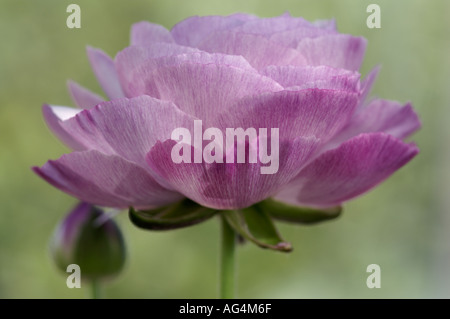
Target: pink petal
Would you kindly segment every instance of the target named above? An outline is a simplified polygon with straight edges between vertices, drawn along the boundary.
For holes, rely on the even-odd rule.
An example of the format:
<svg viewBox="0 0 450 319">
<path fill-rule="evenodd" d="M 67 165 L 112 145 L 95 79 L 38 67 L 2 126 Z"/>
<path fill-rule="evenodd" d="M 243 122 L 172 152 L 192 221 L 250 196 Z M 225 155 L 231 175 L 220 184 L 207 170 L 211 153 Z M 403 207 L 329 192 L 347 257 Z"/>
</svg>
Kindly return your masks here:
<svg viewBox="0 0 450 319">
<path fill-rule="evenodd" d="M 415 145 L 405 143 L 387 134 L 381 133 L 373 133 L 369 134 L 362 134 L 344 143 L 337 148 L 326 152 L 300 172 L 295 179 L 284 188 L 275 198 L 293 204 L 324 207 L 337 205 L 363 193 L 380 183 L 413 158 L 419 151 Z"/>
<path fill-rule="evenodd" d="M 306 59 L 299 51 L 279 45 L 259 35 L 249 34 L 234 32 L 216 32 L 197 46 L 204 51 L 222 53 L 234 55 L 241 55 L 254 67 L 259 70 L 270 65 L 293 65 L 300 66 L 307 65 Z"/>
<path fill-rule="evenodd" d="M 376 67 L 372 69 L 362 82 L 361 87 L 362 93 L 361 95 L 359 108 L 360 108 L 367 102 L 366 100 L 372 89 L 374 83 L 377 78 L 379 72 L 381 68 L 380 66 L 376 66 Z"/>
<path fill-rule="evenodd" d="M 345 128 L 329 143 L 328 148 L 332 148 L 353 137 L 362 133 L 383 132 L 391 135 L 397 138 L 402 139 L 406 138 L 421 127 L 420 121 L 417 115 L 414 111 L 410 103 L 403 106 L 399 103 L 395 101 L 376 99 L 371 102 L 357 113 L 354 116 Z"/>
<path fill-rule="evenodd" d="M 132 79 L 135 69 L 145 63 L 151 63 L 148 61 L 153 61 L 157 64 L 158 58 L 166 58 L 186 53 L 198 52 L 198 50 L 196 49 L 179 45 L 170 43 L 160 43 L 158 42 L 151 45 L 143 46 L 130 46 L 119 52 L 115 58 L 115 67 L 117 71 L 121 85 L 128 97 L 132 97 L 133 96 L 127 89 Z"/>
<path fill-rule="evenodd" d="M 203 65 L 200 60 L 196 61 L 180 61 L 178 65 L 159 68 L 147 74 L 144 67 L 134 78 L 132 86 L 129 90 L 133 96 L 145 94 L 164 100 L 172 101 L 183 111 L 208 122 L 212 120 L 218 113 L 224 111 L 236 101 L 244 96 L 266 92 L 280 91 L 282 87 L 274 81 L 255 72 L 250 72 L 246 69 L 240 69 L 243 63 L 239 62 L 239 58 L 231 57 L 223 60 L 223 56 L 218 55 L 211 59 L 216 59 L 216 63 L 210 63 L 208 58 Z M 235 61 L 237 66 L 219 63 L 219 59 L 231 63 Z"/>
<path fill-rule="evenodd" d="M 220 54 L 212 54 L 200 51 L 196 52 L 170 56 L 160 57 L 146 60 L 132 70 L 130 69 L 126 70 L 122 79 L 122 85 L 129 96 L 137 96 L 143 94 L 158 96 L 155 90 L 146 90 L 146 81 L 153 81 L 153 71 L 159 68 L 174 67 L 179 66 L 185 62 L 201 64 L 203 65 L 212 64 L 224 65 L 241 69 L 251 73 L 257 74 L 257 72 L 243 57 Z"/>
<path fill-rule="evenodd" d="M 91 47 L 87 47 L 87 54 L 94 72 L 100 84 L 108 98 L 112 99 L 124 97 L 124 96 L 114 64 L 113 60 L 105 53 L 99 49 L 96 49 Z"/>
<path fill-rule="evenodd" d="M 147 160 L 153 172 L 157 175 L 156 179 L 164 181 L 163 185 L 167 184 L 189 198 L 204 206 L 219 209 L 234 209 L 247 207 L 273 195 L 295 174 L 302 168 L 317 147 L 318 140 L 313 138 L 299 138 L 289 141 L 282 141 L 280 145 L 279 168 L 275 174 L 261 174 L 261 166 L 266 164 L 256 163 L 235 163 L 211 163 L 194 163 L 194 148 L 191 152 L 192 158 L 192 163 L 173 163 L 171 156 L 171 151 L 175 142 L 171 140 L 162 143 L 158 142 L 148 154 Z"/>
<path fill-rule="evenodd" d="M 53 133 L 59 139 L 66 145 L 70 148 L 76 150 L 81 150 L 84 148 L 77 140 L 64 130 L 61 126 L 62 121 L 66 120 L 73 117 L 77 114 L 83 110 L 68 107 L 60 106 L 55 106 L 44 104 L 42 108 L 43 116 L 46 123 L 48 127 Z"/>
<path fill-rule="evenodd" d="M 173 27 L 171 31 L 173 37 L 178 44 L 195 47 L 205 39 L 211 36 L 214 32 L 219 31 L 228 30 L 244 23 L 240 16 L 233 15 L 235 16 L 202 16 L 204 17 L 196 16 L 190 17 L 180 22 Z"/>
<path fill-rule="evenodd" d="M 223 129 L 227 127 L 241 127 L 245 129 L 251 127 L 258 128 L 278 128 L 281 139 L 293 139 L 297 137 L 305 137 L 312 136 L 321 139 L 321 143 L 325 143 L 345 126 L 350 119 L 358 102 L 358 95 L 350 92 L 330 90 L 309 89 L 298 91 L 283 91 L 244 98 L 218 117 L 214 124 L 218 127 Z"/>
<path fill-rule="evenodd" d="M 163 26 L 145 21 L 144 21 L 133 24 L 131 31 L 131 45 L 143 46 L 150 45 L 156 42 L 162 42 L 173 43 L 175 42 L 170 32 L 165 28 Z"/>
<path fill-rule="evenodd" d="M 237 32 L 256 34 L 262 35 L 268 37 L 275 33 L 277 33 L 289 30 L 297 29 L 302 27 L 307 28 L 315 28 L 320 29 L 312 24 L 312 23 L 300 17 L 292 17 L 281 16 L 277 17 L 265 18 L 256 19 L 248 21 L 241 25 L 234 28 L 233 31 L 239 31 Z"/>
<path fill-rule="evenodd" d="M 365 39 L 361 37 L 356 37 L 344 34 L 338 34 L 336 35 L 327 35 L 315 38 L 308 38 L 303 40 L 298 44 L 297 49 L 307 60 L 309 64 L 314 66 L 323 65 L 355 71 L 359 69 L 363 60 L 367 43 Z"/>
<path fill-rule="evenodd" d="M 333 31 L 337 31 L 336 21 L 333 17 L 333 19 L 327 20 L 317 20 L 312 22 L 314 26 L 315 26 L 322 29 L 327 30 Z"/>
<path fill-rule="evenodd" d="M 313 88 L 317 88 L 337 90 L 343 90 L 355 92 L 359 92 L 360 88 L 359 80 L 360 76 L 359 73 L 341 69 L 337 69 L 325 66 L 305 66 L 301 67 L 293 66 L 269 66 L 261 71 L 261 74 L 268 76 L 276 81 L 286 88 L 291 87 L 295 87 L 298 89 Z"/>
<path fill-rule="evenodd" d="M 170 138 L 173 130 L 180 127 L 192 128 L 194 119 L 190 116 L 185 114 L 170 102 L 158 100 L 145 95 L 130 99 L 124 98 L 102 103 L 90 110 L 85 110 L 73 118 L 59 123 L 61 128 L 83 147 L 82 149 L 95 149 L 105 154 L 121 156 L 125 159 L 146 167 L 145 156 L 157 140 L 165 140 Z"/>
<path fill-rule="evenodd" d="M 32 168 L 38 175 L 57 188 L 83 201 L 98 205 L 110 207 L 125 208 L 132 206 L 139 209 L 152 208 L 169 204 L 182 198 L 180 194 L 163 188 L 141 167 L 115 155 L 109 156 L 96 151 L 86 151 L 84 152 L 75 152 L 64 155 L 59 160 L 50 160 L 40 168 L 36 167 Z"/>
<path fill-rule="evenodd" d="M 312 27 L 302 27 L 298 28 L 275 33 L 270 36 L 270 40 L 281 45 L 292 48 L 297 48 L 298 44 L 304 39 L 309 38 L 314 38 L 325 35 L 331 34 L 335 34 L 336 31 L 324 28 Z"/>
<path fill-rule="evenodd" d="M 72 99 L 77 106 L 83 109 L 89 109 L 105 100 L 100 96 L 83 87 L 77 83 L 69 80 L 67 84 L 69 91 L 71 95 Z"/>
</svg>

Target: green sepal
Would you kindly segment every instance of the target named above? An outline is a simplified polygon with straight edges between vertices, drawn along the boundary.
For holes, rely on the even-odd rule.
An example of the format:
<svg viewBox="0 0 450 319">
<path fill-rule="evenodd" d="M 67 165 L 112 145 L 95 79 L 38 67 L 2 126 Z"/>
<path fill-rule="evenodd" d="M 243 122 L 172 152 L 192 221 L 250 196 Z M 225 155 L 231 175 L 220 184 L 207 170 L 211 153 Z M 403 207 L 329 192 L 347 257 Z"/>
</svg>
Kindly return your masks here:
<svg viewBox="0 0 450 319">
<path fill-rule="evenodd" d="M 269 198 L 255 205 L 275 219 L 290 222 L 304 224 L 312 224 L 328 220 L 334 219 L 340 216 L 342 210 L 342 206 L 337 206 L 325 209 L 312 208 L 306 207 L 302 207 L 291 205 L 277 201 L 273 199 Z"/>
<path fill-rule="evenodd" d="M 166 207 L 154 209 L 155 210 L 140 211 L 133 209 L 135 208 L 130 207 L 129 212 L 129 218 L 134 225 L 140 228 L 151 230 L 170 230 L 194 225 L 212 217 L 217 213 L 217 210 L 201 206 L 194 202 L 188 199 L 185 199 L 181 201 Z"/>
<path fill-rule="evenodd" d="M 239 210 L 240 211 L 225 211 L 221 212 L 225 217 L 226 220 L 229 224 L 239 235 L 261 247 L 284 252 L 288 252 L 292 251 L 292 245 L 281 238 L 270 217 L 270 216 L 263 211 L 257 206 L 251 206 L 251 207 Z"/>
</svg>

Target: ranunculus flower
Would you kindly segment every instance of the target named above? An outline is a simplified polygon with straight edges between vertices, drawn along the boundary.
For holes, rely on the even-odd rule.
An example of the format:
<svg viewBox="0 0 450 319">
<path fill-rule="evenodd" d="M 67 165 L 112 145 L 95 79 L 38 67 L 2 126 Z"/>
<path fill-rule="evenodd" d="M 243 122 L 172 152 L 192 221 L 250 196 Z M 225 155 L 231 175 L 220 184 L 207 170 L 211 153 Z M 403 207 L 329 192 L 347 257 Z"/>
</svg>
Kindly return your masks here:
<svg viewBox="0 0 450 319">
<path fill-rule="evenodd" d="M 100 50 L 88 47 L 88 56 L 94 71 L 109 101 L 102 103 L 102 98 L 73 82 L 69 83 L 70 92 L 79 109 L 46 105 L 43 109 L 46 122 L 56 136 L 75 151 L 34 169 L 40 176 L 56 187 L 84 201 L 97 205 L 121 208 L 153 209 L 187 198 L 205 207 L 217 209 L 236 209 L 248 207 L 269 198 L 294 205 L 325 208 L 340 204 L 371 189 L 408 162 L 419 152 L 417 146 L 402 141 L 421 126 L 410 104 L 402 105 L 396 101 L 366 99 L 378 72 L 377 67 L 362 80 L 358 71 L 363 60 L 367 42 L 364 38 L 338 33 L 334 21 L 311 22 L 287 15 L 273 18 L 260 18 L 243 13 L 227 16 L 191 17 L 177 24 L 170 31 L 159 25 L 143 22 L 133 25 L 131 33 L 131 45 L 120 52 L 112 59 Z M 173 163 L 170 152 L 175 143 L 171 138 L 172 131 L 180 127 L 192 129 L 194 120 L 202 120 L 203 128 L 279 128 L 279 170 L 274 174 L 260 174 L 261 163 Z M 246 147 L 252 147 L 253 140 Z"/>
</svg>

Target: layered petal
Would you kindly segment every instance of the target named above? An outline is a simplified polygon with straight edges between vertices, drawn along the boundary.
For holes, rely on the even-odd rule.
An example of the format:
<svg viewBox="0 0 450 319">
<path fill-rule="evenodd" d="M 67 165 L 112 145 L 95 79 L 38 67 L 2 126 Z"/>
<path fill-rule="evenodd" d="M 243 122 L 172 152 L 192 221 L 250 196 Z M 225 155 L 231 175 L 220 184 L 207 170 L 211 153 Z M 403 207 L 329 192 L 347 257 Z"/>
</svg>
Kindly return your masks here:
<svg viewBox="0 0 450 319">
<path fill-rule="evenodd" d="M 314 89 L 295 91 L 283 91 L 248 97 L 239 101 L 228 111 L 220 115 L 215 121 L 215 126 L 224 129 L 228 127 L 257 128 L 279 128 L 280 139 L 294 139 L 298 137 L 314 136 L 324 143 L 331 138 L 348 123 L 358 103 L 358 95 L 352 92 Z"/>
<path fill-rule="evenodd" d="M 171 33 L 176 42 L 182 45 L 197 47 L 206 38 L 210 37 L 214 32 L 219 31 L 228 30 L 243 24 L 248 19 L 249 15 L 232 15 L 230 16 L 196 16 L 190 17 L 178 23 L 172 28 Z"/>
<path fill-rule="evenodd" d="M 121 85 L 128 97 L 132 97 L 133 92 L 131 88 L 129 88 L 132 83 L 133 78 L 136 68 L 144 64 L 144 63 L 158 65 L 159 58 L 166 58 L 187 53 L 198 52 L 198 49 L 192 48 L 171 43 L 157 42 L 151 45 L 141 46 L 131 46 L 126 48 L 117 54 L 114 61 L 115 65 Z"/>
<path fill-rule="evenodd" d="M 160 25 L 152 23 L 146 21 L 142 21 L 133 25 L 131 29 L 130 44 L 138 46 L 145 46 L 150 45 L 156 42 L 162 42 L 173 43 L 175 42 L 169 30 Z"/>
<path fill-rule="evenodd" d="M 269 39 L 274 42 L 281 45 L 292 48 L 297 48 L 298 44 L 304 39 L 309 38 L 314 38 L 325 35 L 334 34 L 337 32 L 332 29 L 327 28 L 309 27 L 299 27 L 299 28 L 287 30 L 280 32 L 275 33 L 271 35 Z"/>
<path fill-rule="evenodd" d="M 261 74 L 268 76 L 276 81 L 286 88 L 293 87 L 298 89 L 313 88 L 317 88 L 349 91 L 358 93 L 360 89 L 360 85 L 359 81 L 360 77 L 359 73 L 346 70 L 333 68 L 325 66 L 306 66 L 302 67 L 292 66 L 269 66 L 261 71 Z"/>
<path fill-rule="evenodd" d="M 77 114 L 83 110 L 74 108 L 44 104 L 42 108 L 43 116 L 46 123 L 48 127 L 53 133 L 59 139 L 66 145 L 70 148 L 74 150 L 80 150 L 85 149 L 80 142 L 70 134 L 64 130 L 64 128 L 60 125 L 63 121 L 73 117 Z"/>
<path fill-rule="evenodd" d="M 64 155 L 58 160 L 50 160 L 40 168 L 36 167 L 32 168 L 38 175 L 57 188 L 83 201 L 102 206 L 121 208 L 126 208 L 131 206 L 141 209 L 152 208 L 169 204 L 183 198 L 180 194 L 161 187 L 143 168 L 116 155 L 106 155 L 94 150 L 81 152 L 75 152 Z"/>
<path fill-rule="evenodd" d="M 218 113 L 226 110 L 243 96 L 283 90 L 281 86 L 276 82 L 269 78 L 243 68 L 243 61 L 237 57 L 229 57 L 224 59 L 223 55 L 217 55 L 206 57 L 199 55 L 197 60 L 181 61 L 185 58 L 176 57 L 179 64 L 167 67 L 160 67 L 146 75 L 146 68 L 139 71 L 133 79 L 132 92 L 133 96 L 147 94 L 163 100 L 172 101 L 183 111 L 207 122 L 211 121 Z"/>
<path fill-rule="evenodd" d="M 122 84 L 129 96 L 137 96 L 143 94 L 158 96 L 158 94 L 155 87 L 156 85 L 153 72 L 159 69 L 171 67 L 181 67 L 181 65 L 186 63 L 202 65 L 206 65 L 210 64 L 227 66 L 240 69 L 247 72 L 257 75 L 257 71 L 242 57 L 222 54 L 212 54 L 200 51 L 199 51 L 182 54 L 148 59 L 132 70 L 128 69 L 123 73 Z"/>
<path fill-rule="evenodd" d="M 259 70 L 271 65 L 291 65 L 300 66 L 307 65 L 307 59 L 297 50 L 279 45 L 271 41 L 260 35 L 242 33 L 236 32 L 225 31 L 214 33 L 203 41 L 198 46 L 200 49 L 208 52 L 212 52 L 243 56 L 252 66 Z"/>
<path fill-rule="evenodd" d="M 96 49 L 91 47 L 87 47 L 87 54 L 93 70 L 100 84 L 108 98 L 112 99 L 124 97 L 124 94 L 120 84 L 119 78 L 112 59 L 105 53 L 99 49 Z"/>
<path fill-rule="evenodd" d="M 312 155 L 317 148 L 319 141 L 313 137 L 285 141 L 281 141 L 279 147 L 279 157 L 273 160 L 278 164 L 277 169 L 268 174 L 262 173 L 261 167 L 271 166 L 272 162 L 263 165 L 260 158 L 255 164 L 248 161 L 251 147 L 256 152 L 261 145 L 252 143 L 247 144 L 245 163 L 237 163 L 236 157 L 232 163 L 228 162 L 224 159 L 223 163 L 208 163 L 204 162 L 194 163 L 194 154 L 197 150 L 191 147 L 191 163 L 176 163 L 172 160 L 171 153 L 176 142 L 171 140 L 162 143 L 158 142 L 148 154 L 147 161 L 152 170 L 156 174 L 155 178 L 163 185 L 168 185 L 194 201 L 204 206 L 217 209 L 234 209 L 247 207 L 273 195 L 292 178 L 292 175 L 299 171 Z"/>
<path fill-rule="evenodd" d="M 373 133 L 369 134 L 362 134 L 344 143 L 335 149 L 327 151 L 301 171 L 275 198 L 291 204 L 325 207 L 337 205 L 367 191 L 388 177 L 412 159 L 418 152 L 418 148 L 412 144 L 407 144 L 392 136 L 384 133 Z"/>
<path fill-rule="evenodd" d="M 359 69 L 362 63 L 366 49 L 367 41 L 361 37 L 356 37 L 345 34 L 339 34 L 335 35 L 327 35 L 315 38 L 308 38 L 303 40 L 298 44 L 297 49 L 306 59 L 309 65 L 317 66 L 318 65 L 323 65 L 355 71 Z"/>
<path fill-rule="evenodd" d="M 141 166 L 146 167 L 145 156 L 158 139 L 163 141 L 170 138 L 173 130 L 180 127 L 191 129 L 193 125 L 193 118 L 179 110 L 173 103 L 159 100 L 146 96 L 129 99 L 124 98 L 102 103 L 90 110 L 85 110 L 74 117 L 58 123 L 63 133 L 68 135 L 85 150 L 94 149 L 110 155 L 118 155 Z"/>
<path fill-rule="evenodd" d="M 302 28 L 312 28 L 321 29 L 320 27 L 316 26 L 312 23 L 300 17 L 296 17 L 286 16 L 282 16 L 267 18 L 262 18 L 250 20 L 239 26 L 233 28 L 233 31 L 237 31 L 243 33 L 257 34 L 269 37 L 274 34 L 285 31 L 290 30 Z"/>
<path fill-rule="evenodd" d="M 105 100 L 100 96 L 83 87 L 77 83 L 73 81 L 68 81 L 67 86 L 73 101 L 80 108 L 85 109 L 89 109 L 100 103 Z"/>
<path fill-rule="evenodd" d="M 403 105 L 395 101 L 377 99 L 372 101 L 366 106 L 354 115 L 348 125 L 329 143 L 328 148 L 332 148 L 349 139 L 362 133 L 379 132 L 383 132 L 400 139 L 404 139 L 420 128 L 421 124 L 419 119 L 412 107 L 410 103 Z"/>
<path fill-rule="evenodd" d="M 367 102 L 366 100 L 371 91 L 374 84 L 376 80 L 381 67 L 377 66 L 371 70 L 364 79 L 361 84 L 361 90 L 362 92 L 360 100 L 360 104 L 358 108 L 362 108 L 366 103 Z"/>
</svg>

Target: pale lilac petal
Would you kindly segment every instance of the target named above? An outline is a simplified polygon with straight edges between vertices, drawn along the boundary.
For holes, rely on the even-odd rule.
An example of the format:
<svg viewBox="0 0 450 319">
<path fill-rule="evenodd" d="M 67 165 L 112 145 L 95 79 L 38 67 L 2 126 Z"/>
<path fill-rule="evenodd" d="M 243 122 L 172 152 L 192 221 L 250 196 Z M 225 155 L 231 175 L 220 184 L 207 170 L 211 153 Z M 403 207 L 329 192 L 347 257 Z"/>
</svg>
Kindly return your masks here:
<svg viewBox="0 0 450 319">
<path fill-rule="evenodd" d="M 310 27 L 303 27 L 295 29 L 282 31 L 282 32 L 275 33 L 270 36 L 270 40 L 278 44 L 288 47 L 293 48 L 297 48 L 298 44 L 304 39 L 309 38 L 314 38 L 325 35 L 331 34 L 335 34 L 337 32 L 326 28 Z"/>
<path fill-rule="evenodd" d="M 395 101 L 376 99 L 371 102 L 357 113 L 354 116 L 345 128 L 329 143 L 328 148 L 333 148 L 352 137 L 356 136 L 362 133 L 383 132 L 400 139 L 404 139 L 420 128 L 421 124 L 417 115 L 414 111 L 410 102 L 403 106 L 399 103 Z"/>
<path fill-rule="evenodd" d="M 337 28 L 336 21 L 333 17 L 333 19 L 327 20 L 316 20 L 312 22 L 313 25 L 319 28 L 327 30 L 336 31 L 337 31 Z"/>
<path fill-rule="evenodd" d="M 240 16 L 193 16 L 181 21 L 172 28 L 171 33 L 176 42 L 182 45 L 197 47 L 205 39 L 211 36 L 214 32 L 218 31 L 229 30 L 244 23 Z"/>
<path fill-rule="evenodd" d="M 85 109 L 89 109 L 105 100 L 100 96 L 83 87 L 77 83 L 69 80 L 67 84 L 68 85 L 68 89 L 73 100 L 76 105 L 80 108 Z"/>
<path fill-rule="evenodd" d="M 64 155 L 58 160 L 50 160 L 40 168 L 34 167 L 34 171 L 53 186 L 83 201 L 102 206 L 122 208 L 127 208 L 131 206 L 142 209 L 166 205 L 174 202 L 182 198 L 180 194 L 163 188 L 141 167 L 118 156 L 112 155 L 106 155 L 96 151 L 85 151 L 83 152 L 75 152 Z"/>
<path fill-rule="evenodd" d="M 292 17 L 281 16 L 277 17 L 265 18 L 256 19 L 248 21 L 241 25 L 234 28 L 232 30 L 244 33 L 257 34 L 267 37 L 269 37 L 273 34 L 289 30 L 297 29 L 303 27 L 307 28 L 311 28 L 315 27 L 312 23 L 300 17 Z"/>
<path fill-rule="evenodd" d="M 371 134 L 362 134 L 344 143 L 337 148 L 326 152 L 301 171 L 294 180 L 285 187 L 275 198 L 293 204 L 323 207 L 338 205 L 344 201 L 348 200 L 365 192 L 384 180 L 412 159 L 419 151 L 415 145 L 405 143 L 385 133 L 373 133 Z"/>
<path fill-rule="evenodd" d="M 113 60 L 105 53 L 99 49 L 96 49 L 91 47 L 87 47 L 87 51 L 88 57 L 94 72 L 100 84 L 108 98 L 112 99 L 124 97 L 124 94 L 121 87 L 116 69 L 115 69 Z"/>
<path fill-rule="evenodd" d="M 291 87 L 295 87 L 298 89 L 315 88 L 339 90 L 343 90 L 355 92 L 359 92 L 360 88 L 360 82 L 359 84 L 360 75 L 359 73 L 346 70 L 333 68 L 325 66 L 306 66 L 302 67 L 290 66 L 270 66 L 261 71 L 261 74 L 268 76 L 276 81 L 286 88 Z"/>
<path fill-rule="evenodd" d="M 145 95 L 130 99 L 124 98 L 102 103 L 90 110 L 85 110 L 73 118 L 60 123 L 63 130 L 86 149 L 94 149 L 110 155 L 119 155 L 146 168 L 145 156 L 158 139 L 163 141 L 170 138 L 173 130 L 180 127 L 191 129 L 195 119 L 181 111 L 171 102 L 158 100 Z"/>
<path fill-rule="evenodd" d="M 367 102 L 366 99 L 367 97 L 370 93 L 374 83 L 376 80 L 378 75 L 381 68 L 380 66 L 376 66 L 376 67 L 372 69 L 369 73 L 363 80 L 361 84 L 361 88 L 362 94 L 361 93 L 360 103 L 359 107 L 362 107 Z"/>
<path fill-rule="evenodd" d="M 203 65 L 212 64 L 228 66 L 240 69 L 247 72 L 257 75 L 258 72 L 242 57 L 222 54 L 212 54 L 205 52 L 199 51 L 197 52 L 189 53 L 171 56 L 161 57 L 149 59 L 139 65 L 132 70 L 128 69 L 124 70 L 124 76 L 121 78 L 123 87 L 129 96 L 137 96 L 143 94 L 158 96 L 156 91 L 146 90 L 148 80 L 152 81 L 153 76 L 152 72 L 158 68 L 173 67 L 178 66 L 186 62 L 201 64 Z"/>
<path fill-rule="evenodd" d="M 52 116 L 59 120 L 64 121 L 74 117 L 83 110 L 81 109 L 63 106 L 51 105 L 44 105 L 45 109 L 50 108 L 51 110 Z"/>
<path fill-rule="evenodd" d="M 314 136 L 324 143 L 331 138 L 347 124 L 351 117 L 358 102 L 358 95 L 350 92 L 330 90 L 309 89 L 298 91 L 284 91 L 248 97 L 241 100 L 229 110 L 220 115 L 215 121 L 215 126 L 224 129 L 228 127 L 241 127 L 245 129 L 251 127 L 258 128 L 278 128 L 281 139 L 292 139 L 298 137 Z"/>
<path fill-rule="evenodd" d="M 234 32 L 216 32 L 197 46 L 202 50 L 209 52 L 214 52 L 235 55 L 241 55 L 254 67 L 259 70 L 271 65 L 291 65 L 302 66 L 308 64 L 304 56 L 297 50 L 279 45 L 267 39 L 260 35 L 249 34 Z"/>
<path fill-rule="evenodd" d="M 280 142 L 279 167 L 277 172 L 273 174 L 261 174 L 261 166 L 267 166 L 259 161 L 255 163 L 236 163 L 236 158 L 234 163 L 194 163 L 193 159 L 195 151 L 192 147 L 192 163 L 174 163 L 171 158 L 171 151 L 176 142 L 170 140 L 163 143 L 159 142 L 152 148 L 147 157 L 148 163 L 154 173 L 158 175 L 157 180 L 162 179 L 173 188 L 187 197 L 204 206 L 219 209 L 233 209 L 247 207 L 273 195 L 301 169 L 314 152 L 318 145 L 318 140 L 314 138 L 298 138 L 294 140 Z"/>
<path fill-rule="evenodd" d="M 64 130 L 61 126 L 62 121 L 66 120 L 73 117 L 77 114 L 83 110 L 79 109 L 61 106 L 55 106 L 44 104 L 42 108 L 44 119 L 48 127 L 56 137 L 62 141 L 66 145 L 70 148 L 76 150 L 80 150 L 84 147 L 74 138 Z"/>
<path fill-rule="evenodd" d="M 318 65 L 323 65 L 355 71 L 359 69 L 362 63 L 364 56 L 367 42 L 364 38 L 343 34 L 338 34 L 336 35 L 327 35 L 315 38 L 308 38 L 303 40 L 298 44 L 297 49 L 307 60 L 309 65 L 317 66 Z"/>
<path fill-rule="evenodd" d="M 121 85 L 128 97 L 134 96 L 127 90 L 128 86 L 132 80 L 133 74 L 136 68 L 137 67 L 148 61 L 157 61 L 157 58 L 167 58 L 169 57 L 187 53 L 198 52 L 198 49 L 196 49 L 171 43 L 155 43 L 148 46 L 131 46 L 126 48 L 117 54 L 115 58 L 115 67 L 117 71 Z"/>
<path fill-rule="evenodd" d="M 130 92 L 135 96 L 146 94 L 164 100 L 172 101 L 183 111 L 207 122 L 211 120 L 220 112 L 224 111 L 239 99 L 245 96 L 282 90 L 281 86 L 270 78 L 231 65 L 210 63 L 206 64 L 197 63 L 190 61 L 185 61 L 175 66 L 159 68 L 148 74 L 140 73 L 133 78 L 133 84 Z"/>
<path fill-rule="evenodd" d="M 278 17 L 254 19 L 232 29 L 233 32 L 238 32 L 262 35 L 273 40 L 278 40 L 280 44 L 291 47 L 295 47 L 302 38 L 319 36 L 332 33 L 336 33 L 336 26 L 334 20 L 321 20 L 313 22 L 310 22 L 300 17 L 293 17 L 287 14 Z M 291 44 L 294 40 L 295 46 Z"/>
<path fill-rule="evenodd" d="M 131 37 L 131 45 L 143 46 L 150 45 L 156 42 L 162 42 L 173 43 L 175 42 L 169 30 L 160 25 L 152 23 L 146 21 L 142 21 L 137 23 L 132 26 L 130 39 Z"/>
</svg>

